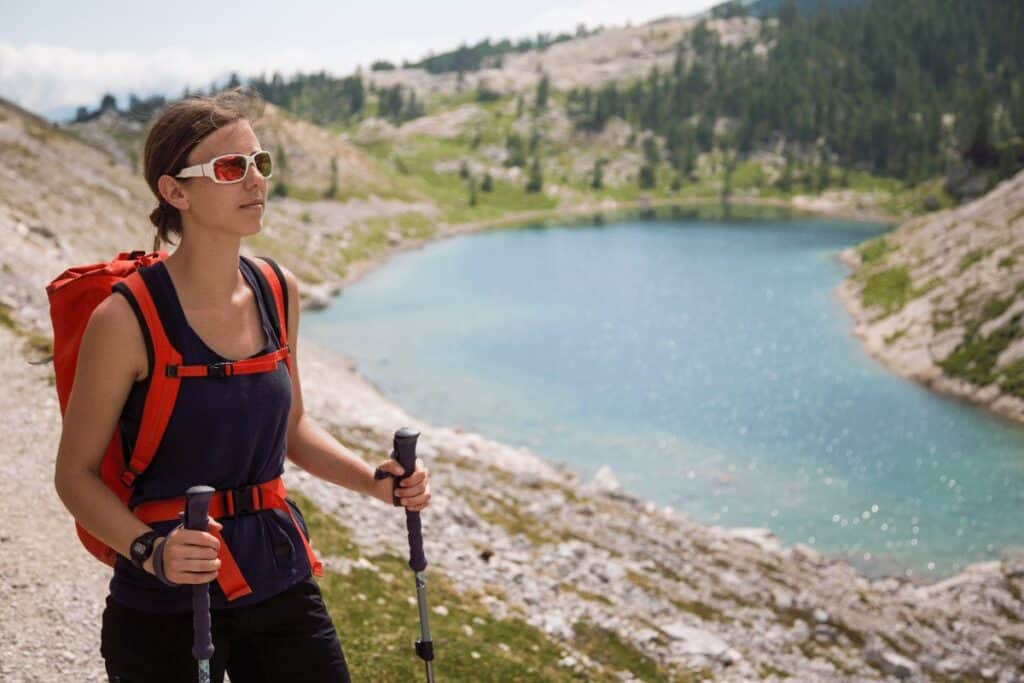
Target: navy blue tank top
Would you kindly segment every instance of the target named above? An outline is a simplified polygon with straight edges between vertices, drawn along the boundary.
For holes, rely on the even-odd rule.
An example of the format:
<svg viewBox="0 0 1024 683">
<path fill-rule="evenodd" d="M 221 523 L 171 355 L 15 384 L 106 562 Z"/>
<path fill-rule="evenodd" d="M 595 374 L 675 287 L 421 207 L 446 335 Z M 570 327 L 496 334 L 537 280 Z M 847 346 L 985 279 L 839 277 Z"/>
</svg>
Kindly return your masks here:
<svg viewBox="0 0 1024 683">
<path fill-rule="evenodd" d="M 137 481 L 129 501 L 130 508 L 147 501 L 181 496 L 190 487 L 201 483 L 221 490 L 270 481 L 283 473 L 288 419 L 292 396 L 289 372 L 283 360 L 274 371 L 225 377 L 183 378 L 178 396 L 164 436 L 149 467 Z M 254 604 L 280 592 L 309 576 L 311 571 L 300 534 L 308 534 L 298 508 L 288 501 L 303 527 L 299 532 L 283 510 L 269 509 L 222 519 L 222 534 L 253 592 L 228 603 L 217 582 L 210 583 L 211 607 L 218 609 Z M 170 342 L 183 356 L 183 365 L 206 364 L 242 359 L 227 359 L 210 349 L 189 325 L 163 261 L 139 270 L 149 289 Z M 118 554 L 110 587 L 111 599 L 143 611 L 166 613 L 191 611 L 191 586 L 169 587 L 144 570 L 139 570 Z M 150 375 L 163 369 L 151 367 L 146 379 L 134 383 L 120 417 L 119 428 L 128 459 L 137 435 Z M 251 265 L 240 259 L 239 266 L 245 281 L 252 290 L 258 306 L 265 343 L 255 357 L 279 348 L 268 310 L 275 303 L 264 299 Z M 178 519 L 149 525 L 163 535 L 178 525 Z"/>
</svg>

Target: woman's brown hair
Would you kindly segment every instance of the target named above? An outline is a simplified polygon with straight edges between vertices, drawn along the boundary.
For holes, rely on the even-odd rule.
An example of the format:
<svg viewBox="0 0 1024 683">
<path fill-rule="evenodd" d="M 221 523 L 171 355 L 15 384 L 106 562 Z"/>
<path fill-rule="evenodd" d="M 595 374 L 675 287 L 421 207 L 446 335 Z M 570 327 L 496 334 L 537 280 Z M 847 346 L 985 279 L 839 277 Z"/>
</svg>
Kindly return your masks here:
<svg viewBox="0 0 1024 683">
<path fill-rule="evenodd" d="M 157 229 L 153 251 L 159 250 L 161 242 L 172 244 L 171 235 L 182 236 L 182 224 L 180 212 L 164 200 L 158 189 L 158 180 L 163 175 L 175 176 L 186 164 L 187 156 L 207 135 L 237 120 L 243 119 L 253 122 L 262 113 L 263 101 L 255 91 L 239 87 L 209 96 L 193 96 L 175 102 L 162 112 L 149 131 L 144 147 L 143 162 L 145 178 L 159 205 L 150 213 L 150 220 Z"/>
</svg>

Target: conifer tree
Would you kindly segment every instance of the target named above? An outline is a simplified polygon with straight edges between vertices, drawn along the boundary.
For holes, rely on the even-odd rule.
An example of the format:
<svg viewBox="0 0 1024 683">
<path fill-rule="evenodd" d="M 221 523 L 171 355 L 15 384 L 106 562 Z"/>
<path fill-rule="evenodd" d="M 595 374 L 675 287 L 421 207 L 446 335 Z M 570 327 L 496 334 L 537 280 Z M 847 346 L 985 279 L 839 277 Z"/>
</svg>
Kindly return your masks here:
<svg viewBox="0 0 1024 683">
<path fill-rule="evenodd" d="M 538 157 L 534 156 L 530 169 L 528 182 L 525 187 L 525 191 L 528 193 L 537 193 L 541 191 L 543 185 L 543 181 L 541 168 Z"/>
</svg>

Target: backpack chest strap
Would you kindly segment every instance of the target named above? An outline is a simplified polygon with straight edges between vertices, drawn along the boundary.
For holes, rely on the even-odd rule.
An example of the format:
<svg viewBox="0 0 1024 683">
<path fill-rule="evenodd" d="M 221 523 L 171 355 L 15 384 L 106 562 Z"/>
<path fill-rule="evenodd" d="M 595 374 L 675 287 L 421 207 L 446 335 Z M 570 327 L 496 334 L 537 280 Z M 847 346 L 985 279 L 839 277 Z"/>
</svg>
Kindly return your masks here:
<svg viewBox="0 0 1024 683">
<path fill-rule="evenodd" d="M 290 505 L 286 502 L 287 492 L 283 480 L 279 477 L 262 484 L 248 486 L 238 489 L 222 489 L 214 493 L 210 500 L 209 516 L 217 520 L 251 512 L 269 509 L 278 509 L 286 512 L 303 543 L 312 572 L 316 576 L 322 576 L 322 566 L 316 557 Z M 220 532 L 209 530 L 220 542 L 218 557 L 222 562 L 216 580 L 229 601 L 251 594 L 251 589 Z M 132 510 L 136 517 L 147 523 L 177 520 L 184 510 L 185 498 L 181 497 L 148 501 L 137 506 Z"/>
<path fill-rule="evenodd" d="M 219 363 L 202 365 L 182 365 L 169 363 L 165 365 L 165 376 L 175 378 L 215 377 L 221 378 L 237 375 L 271 372 L 276 369 L 279 361 L 286 360 L 290 357 L 290 348 L 286 345 L 274 351 L 257 357 L 236 361 L 228 361 Z"/>
</svg>

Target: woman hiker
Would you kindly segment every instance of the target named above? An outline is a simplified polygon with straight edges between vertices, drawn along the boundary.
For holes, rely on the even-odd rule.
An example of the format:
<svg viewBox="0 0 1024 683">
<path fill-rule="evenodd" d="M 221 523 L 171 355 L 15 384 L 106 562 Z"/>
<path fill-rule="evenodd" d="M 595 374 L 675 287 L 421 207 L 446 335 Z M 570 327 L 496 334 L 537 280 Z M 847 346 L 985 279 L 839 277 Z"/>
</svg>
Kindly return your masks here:
<svg viewBox="0 0 1024 683">
<path fill-rule="evenodd" d="M 110 682 L 147 683 L 195 681 L 197 663 L 192 657 L 192 585 L 210 583 L 213 640 L 212 681 L 222 681 L 226 670 L 233 683 L 349 681 L 346 659 L 312 573 L 317 564 L 298 508 L 261 507 L 262 492 L 280 477 L 286 453 L 297 466 L 324 480 L 392 504 L 392 489 L 407 510 L 422 511 L 430 501 L 429 474 L 420 462 L 399 488 L 351 454 L 304 412 L 296 355 L 300 311 L 298 285 L 293 273 L 281 267 L 288 294 L 286 339 L 290 342 L 291 372 L 284 361 L 271 371 L 182 381 L 174 408 L 153 461 L 134 484 L 128 507 L 101 481 L 99 466 L 116 428 L 125 444 L 136 443 L 150 371 L 149 353 L 138 315 L 128 296 L 108 296 L 92 313 L 81 342 L 73 387 L 65 413 L 55 473 L 58 495 L 79 524 L 118 553 L 102 619 L 101 648 Z M 144 147 L 144 175 L 159 204 L 149 217 L 157 229 L 155 251 L 174 234 L 180 241 L 172 254 L 140 270 L 183 365 L 218 365 L 266 354 L 278 348 L 270 316 L 275 303 L 257 284 L 257 273 L 239 253 L 242 238 L 260 233 L 272 163 L 250 126 L 250 99 L 237 89 L 214 97 L 193 97 L 172 104 L 152 126 Z M 223 493 L 229 513 L 216 522 L 212 510 L 207 532 L 184 529 L 177 518 L 143 522 L 138 513 L 180 496 L 195 484 L 209 485 Z M 233 559 L 235 583 L 225 582 L 229 567 L 221 567 L 219 534 Z M 398 477 L 404 473 L 399 462 L 388 458 L 377 468 Z M 221 584 L 233 586 L 229 600 Z"/>
</svg>

